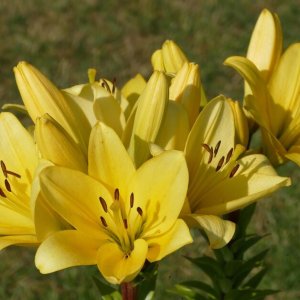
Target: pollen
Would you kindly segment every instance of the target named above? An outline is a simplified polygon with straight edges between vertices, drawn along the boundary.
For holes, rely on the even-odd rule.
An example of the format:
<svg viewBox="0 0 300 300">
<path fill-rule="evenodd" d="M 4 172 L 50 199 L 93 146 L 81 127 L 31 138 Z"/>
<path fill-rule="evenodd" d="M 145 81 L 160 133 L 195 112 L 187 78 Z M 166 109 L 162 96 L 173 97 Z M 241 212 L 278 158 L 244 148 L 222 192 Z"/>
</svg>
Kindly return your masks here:
<svg viewBox="0 0 300 300">
<path fill-rule="evenodd" d="M 135 194 L 131 193 L 130 198 L 130 207 L 131 209 L 134 205 L 134 195 Z"/>
<path fill-rule="evenodd" d="M 103 209 L 105 212 L 106 214 L 108 211 L 107 204 L 105 200 L 103 199 L 105 198 L 99 197 L 99 200 Z"/>
<path fill-rule="evenodd" d="M 114 199 L 118 201 L 119 201 L 120 197 L 119 189 L 117 187 L 114 192 Z"/>
<path fill-rule="evenodd" d="M 5 199 L 6 197 L 6 196 L 2 189 L 0 187 L 0 196 L 4 197 Z"/>
<path fill-rule="evenodd" d="M 225 158 L 226 157 L 222 156 L 218 163 L 217 167 L 216 168 L 216 173 L 218 171 L 222 168 Z"/>
<path fill-rule="evenodd" d="M 6 178 L 5 180 L 5 186 L 7 190 L 7 191 L 11 192 L 11 188 L 10 184 Z"/>
<path fill-rule="evenodd" d="M 101 222 L 104 227 L 108 227 L 107 223 L 104 217 L 102 215 L 100 218 Z"/>
<path fill-rule="evenodd" d="M 238 170 L 240 166 L 238 163 L 237 165 L 235 165 L 230 173 L 229 177 L 231 178 L 235 175 Z"/>
<path fill-rule="evenodd" d="M 221 140 L 220 142 L 219 140 L 215 147 L 214 152 L 214 156 L 215 158 L 217 154 L 221 144 Z"/>
<path fill-rule="evenodd" d="M 143 214 L 143 209 L 142 211 L 141 207 L 137 207 L 137 211 L 140 216 L 144 215 Z"/>
</svg>

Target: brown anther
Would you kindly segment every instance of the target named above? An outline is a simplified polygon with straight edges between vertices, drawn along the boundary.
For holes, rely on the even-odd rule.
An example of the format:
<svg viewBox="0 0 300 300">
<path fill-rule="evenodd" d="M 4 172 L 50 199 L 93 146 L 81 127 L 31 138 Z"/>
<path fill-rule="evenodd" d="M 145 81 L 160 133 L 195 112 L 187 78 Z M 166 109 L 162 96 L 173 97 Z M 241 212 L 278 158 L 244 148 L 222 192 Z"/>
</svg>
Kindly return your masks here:
<svg viewBox="0 0 300 300">
<path fill-rule="evenodd" d="M 238 163 L 237 166 L 236 164 L 230 173 L 229 177 L 231 178 L 235 175 L 238 170 L 240 166 Z"/>
<path fill-rule="evenodd" d="M 220 147 L 221 143 L 221 141 L 218 141 L 218 142 L 215 147 L 214 152 L 214 156 L 216 156 Z"/>
<path fill-rule="evenodd" d="M 0 165 L 1 163 L 1 168 L 4 176 L 7 178 L 8 177 L 8 173 L 9 174 L 18 178 L 22 178 L 20 177 L 22 176 L 12 171 L 7 170 L 6 166 L 4 162 L 4 161 L 1 160 Z"/>
<path fill-rule="evenodd" d="M 218 171 L 222 168 L 225 158 L 226 157 L 222 156 L 218 163 L 217 167 L 216 168 L 216 173 Z"/>
<path fill-rule="evenodd" d="M 107 208 L 107 204 L 105 200 L 103 199 L 105 198 L 99 197 L 99 200 L 104 211 L 107 213 L 108 209 Z"/>
<path fill-rule="evenodd" d="M 120 194 L 119 193 L 119 189 L 117 189 L 119 188 L 115 189 L 114 194 L 114 198 L 115 200 L 119 200 Z"/>
<path fill-rule="evenodd" d="M 101 222 L 104 227 L 108 227 L 106 220 L 105 221 L 104 217 L 101 216 L 100 218 Z"/>
<path fill-rule="evenodd" d="M 139 207 L 137 207 L 137 211 L 140 216 L 144 215 L 143 214 L 143 210 Z"/>
<path fill-rule="evenodd" d="M 7 191 L 11 192 L 11 188 L 10 184 L 6 178 L 5 180 L 5 186 L 7 190 Z"/>
<path fill-rule="evenodd" d="M 112 83 L 113 84 L 112 89 L 112 93 L 114 93 L 116 88 L 116 78 L 113 78 Z"/>
<path fill-rule="evenodd" d="M 5 199 L 6 197 L 6 196 L 2 189 L 0 187 L 0 196 L 4 197 Z"/>
<path fill-rule="evenodd" d="M 125 229 L 128 229 L 128 224 L 127 219 L 123 219 L 123 221 Z"/>
<path fill-rule="evenodd" d="M 226 159 L 225 163 L 226 165 L 229 161 L 233 153 L 233 148 L 231 148 L 228 153 L 226 157 Z"/>
<path fill-rule="evenodd" d="M 102 87 L 106 88 L 106 90 L 110 93 L 112 93 L 110 88 L 106 80 L 104 79 L 102 79 Z"/>
<path fill-rule="evenodd" d="M 134 205 L 134 196 L 133 191 L 130 196 L 130 207 L 132 208 Z"/>
<path fill-rule="evenodd" d="M 1 160 L 1 168 L 4 176 L 7 178 L 7 171 L 5 163 Z"/>
<path fill-rule="evenodd" d="M 213 158 L 213 148 L 206 144 L 202 144 L 203 148 L 208 152 L 210 156 L 209 157 L 208 163 L 212 163 L 211 162 Z"/>
</svg>

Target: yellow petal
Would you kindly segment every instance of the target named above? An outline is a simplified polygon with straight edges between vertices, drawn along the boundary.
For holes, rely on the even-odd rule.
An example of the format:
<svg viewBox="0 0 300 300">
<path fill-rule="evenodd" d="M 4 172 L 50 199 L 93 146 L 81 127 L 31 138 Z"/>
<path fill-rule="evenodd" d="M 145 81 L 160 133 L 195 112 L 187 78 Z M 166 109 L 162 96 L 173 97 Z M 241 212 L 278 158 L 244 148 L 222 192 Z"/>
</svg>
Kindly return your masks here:
<svg viewBox="0 0 300 300">
<path fill-rule="evenodd" d="M 193 242 L 193 240 L 188 227 L 182 219 L 177 219 L 173 227 L 167 232 L 163 234 L 156 237 L 152 237 L 147 240 L 149 247 L 147 258 L 150 262 L 152 262 L 160 260 L 171 253 L 188 244 Z"/>
<path fill-rule="evenodd" d="M 269 88 L 275 105 L 272 114 L 275 125 L 273 132 L 275 135 L 280 134 L 285 131 L 289 131 L 297 124 L 299 124 L 300 108 L 299 104 L 300 82 L 300 43 L 293 44 L 285 51 L 280 60 L 278 66 L 273 73 L 269 83 Z"/>
<path fill-rule="evenodd" d="M 136 172 L 128 186 L 128 197 L 133 191 L 135 202 L 135 206 L 141 208 L 144 214 L 145 219 L 145 223 L 142 237 L 149 237 L 155 235 L 161 234 L 170 229 L 173 225 L 179 214 L 183 206 L 186 194 L 188 182 L 188 172 L 183 153 L 178 151 L 165 151 L 165 152 L 144 163 Z M 136 219 L 133 219 L 128 223 L 133 224 Z M 134 218 L 134 214 L 129 217 Z"/>
<path fill-rule="evenodd" d="M 165 70 L 162 51 L 160 48 L 153 53 L 151 57 L 151 61 L 153 69 L 153 70 L 158 71 L 164 72 Z"/>
<path fill-rule="evenodd" d="M 230 57 L 225 60 L 224 64 L 233 67 L 245 80 L 249 85 L 252 91 L 253 95 L 249 95 L 245 99 L 245 108 L 251 113 L 254 120 L 260 125 L 268 129 L 272 130 L 275 125 L 276 127 L 277 119 L 274 123 L 274 115 L 270 115 L 273 108 L 271 96 L 270 95 L 265 82 L 260 72 L 254 64 L 249 60 L 243 57 L 235 57 Z"/>
<path fill-rule="evenodd" d="M 235 225 L 233 222 L 221 219 L 222 218 L 212 215 L 202 215 L 193 214 L 189 215 L 183 216 L 188 223 L 190 227 L 194 227 L 202 229 L 206 234 L 210 243 L 210 247 L 214 249 L 218 249 L 224 247 L 232 238 L 235 232 Z"/>
<path fill-rule="evenodd" d="M 270 76 L 280 57 L 282 49 L 282 32 L 281 28 L 280 21 L 277 15 L 272 13 L 265 8 L 261 13 L 256 23 L 254 30 L 253 30 L 247 53 L 247 58 L 252 61 L 261 72 L 263 78 L 267 81 L 270 77 Z"/>
<path fill-rule="evenodd" d="M 245 156 L 236 162 L 241 166 L 232 178 L 228 177 L 218 183 L 201 196 L 201 204 L 196 213 L 205 214 L 220 215 L 225 214 L 237 209 L 240 209 L 275 191 L 281 187 L 288 186 L 290 185 L 290 178 L 278 176 L 276 172 L 264 155 L 257 154 Z"/>
<path fill-rule="evenodd" d="M 97 250 L 101 244 L 99 241 L 89 238 L 84 234 L 75 230 L 68 230 L 62 231 L 53 234 L 41 244 L 36 253 L 35 260 L 35 264 L 36 266 L 42 274 L 46 274 L 50 273 L 74 266 L 91 265 L 96 264 Z"/>
<path fill-rule="evenodd" d="M 21 246 L 34 246 L 38 245 L 38 242 L 35 236 L 33 235 L 12 235 L 14 236 L 10 236 L 0 237 L 0 250 L 12 245 Z"/>
<path fill-rule="evenodd" d="M 249 133 L 248 122 L 245 114 L 238 101 L 234 101 L 230 99 L 227 99 L 231 107 L 233 112 L 234 120 L 236 131 L 236 140 L 235 142 L 244 146 L 247 147 L 249 139 Z"/>
<path fill-rule="evenodd" d="M 191 127 L 196 119 L 199 113 L 201 100 L 201 87 L 199 68 L 198 64 L 190 63 L 185 63 L 173 79 L 170 88 L 170 93 L 169 98 L 182 104 L 186 110 L 188 114 Z"/>
<path fill-rule="evenodd" d="M 81 109 L 88 121 L 91 127 L 92 126 L 97 122 L 97 121 L 96 117 L 94 113 L 94 109 L 93 107 L 94 103 L 93 94 L 89 96 L 93 99 L 89 99 L 85 94 L 83 97 L 81 92 L 79 96 L 73 93 L 72 88 L 70 88 L 61 91 L 64 97 L 70 101 L 72 100 Z"/>
<path fill-rule="evenodd" d="M 42 194 L 54 210 L 58 212 L 64 219 L 77 229 L 80 229 L 88 235 L 97 237 L 102 236 L 100 216 L 104 214 L 103 208 L 99 201 L 99 197 L 103 197 L 107 203 L 108 208 L 111 205 L 112 201 L 110 192 L 99 182 L 80 172 L 70 169 L 55 166 L 53 167 L 49 167 L 43 170 L 40 175 L 40 182 Z"/>
<path fill-rule="evenodd" d="M 176 149 L 177 150 L 183 150 L 185 145 L 186 140 L 189 133 L 189 120 L 186 112 L 182 105 L 173 101 L 169 101 L 164 118 L 163 122 L 160 129 L 155 142 L 160 146 L 166 150 Z"/>
<path fill-rule="evenodd" d="M 90 126 L 86 118 L 78 106 L 73 102 L 70 99 L 66 100 L 61 92 L 44 75 L 31 65 L 25 62 L 20 62 L 14 69 L 17 84 L 23 101 L 34 123 L 37 117 L 40 117 L 46 113 L 50 114 L 58 123 L 62 125 L 65 129 L 81 146 L 83 151 L 86 152 L 87 150 L 88 139 L 90 130 Z"/>
<path fill-rule="evenodd" d="M 90 139 L 89 152 L 89 174 L 99 180 L 103 182 L 114 189 L 117 188 L 122 192 L 127 189 L 127 185 L 129 180 L 135 171 L 134 165 L 129 156 L 121 141 L 115 132 L 111 128 L 100 122 L 93 128 Z"/>
<path fill-rule="evenodd" d="M 128 119 L 133 107 L 141 94 L 146 86 L 146 82 L 144 78 L 143 78 L 141 74 L 137 74 L 135 77 L 126 82 L 121 91 L 123 95 L 127 100 L 128 102 L 128 106 L 125 110 L 124 114 L 125 114 L 126 119 Z"/>
<path fill-rule="evenodd" d="M 123 282 L 127 282 L 131 281 L 135 278 L 142 268 L 145 262 L 148 249 L 148 245 L 143 239 L 139 239 L 134 241 L 134 247 L 130 254 L 126 254 L 121 250 L 117 244 L 111 242 L 107 242 L 99 248 L 97 261 L 99 270 L 107 281 L 113 284 L 119 284 Z"/>
<path fill-rule="evenodd" d="M 27 235 L 29 234 L 34 235 L 35 233 L 33 223 L 31 218 L 21 213 L 16 210 L 12 209 L 1 204 L 0 207 L 0 235 Z"/>
<path fill-rule="evenodd" d="M 102 122 L 114 129 L 119 136 L 121 137 L 125 126 L 125 116 L 124 116 L 119 103 L 118 102 L 114 97 L 114 96 L 104 89 L 103 89 L 102 93 L 95 99 L 94 106 L 94 112 L 97 119 Z"/>
<path fill-rule="evenodd" d="M 140 166 L 144 161 L 148 159 L 150 154 L 148 144 L 150 142 L 154 142 L 160 128 L 163 118 L 168 99 L 168 87 L 166 78 L 164 74 L 159 72 L 155 71 L 149 80 L 143 92 L 138 100 L 138 105 L 133 126 L 133 129 L 129 147 L 129 152 L 135 163 L 136 167 Z"/>
<path fill-rule="evenodd" d="M 184 63 L 188 61 L 184 53 L 183 52 L 175 42 L 171 40 L 166 40 L 162 46 L 162 52 L 163 60 L 166 72 L 169 73 L 176 73 L 180 70 Z"/>
<path fill-rule="evenodd" d="M 35 136 L 38 147 L 41 153 L 42 158 L 46 159 L 50 161 L 56 165 L 63 166 L 79 170 L 83 172 L 87 172 L 87 160 L 80 148 L 76 144 L 69 134 L 65 131 L 63 127 L 54 120 L 53 118 L 46 114 L 42 117 L 36 120 L 35 132 Z"/>
</svg>

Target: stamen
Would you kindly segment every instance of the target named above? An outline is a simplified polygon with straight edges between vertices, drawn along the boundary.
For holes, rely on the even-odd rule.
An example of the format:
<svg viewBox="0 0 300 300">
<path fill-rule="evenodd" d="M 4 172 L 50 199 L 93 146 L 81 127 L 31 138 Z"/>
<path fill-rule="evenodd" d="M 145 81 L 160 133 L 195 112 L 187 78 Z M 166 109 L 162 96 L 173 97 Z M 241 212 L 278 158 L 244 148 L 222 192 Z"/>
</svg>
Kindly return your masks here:
<svg viewBox="0 0 300 300">
<path fill-rule="evenodd" d="M 210 154 L 208 162 L 209 163 L 212 161 L 213 157 L 213 148 L 206 144 L 202 144 L 203 148 Z"/>
<path fill-rule="evenodd" d="M 112 93 L 110 88 L 106 80 L 104 79 L 102 79 L 102 87 L 106 88 L 109 93 Z"/>
<path fill-rule="evenodd" d="M 108 227 L 106 220 L 105 221 L 104 217 L 101 216 L 100 218 L 101 222 L 104 227 Z"/>
<path fill-rule="evenodd" d="M 130 196 L 130 207 L 131 209 L 134 205 L 134 196 L 133 191 Z"/>
<path fill-rule="evenodd" d="M 128 224 L 127 219 L 123 219 L 123 221 L 125 229 L 128 229 Z"/>
<path fill-rule="evenodd" d="M 137 211 L 140 216 L 144 215 L 143 214 L 143 210 L 139 207 L 137 207 Z"/>
<path fill-rule="evenodd" d="M 228 153 L 226 157 L 226 159 L 225 163 L 226 165 L 229 161 L 233 153 L 233 148 L 231 148 Z"/>
<path fill-rule="evenodd" d="M 116 88 L 116 78 L 113 78 L 112 83 L 113 84 L 112 89 L 112 93 L 114 93 Z"/>
<path fill-rule="evenodd" d="M 4 161 L 1 160 L 1 167 L 3 174 L 7 179 L 8 175 L 8 174 L 12 175 L 18 178 L 22 178 L 20 177 L 22 176 L 12 171 L 7 170 L 6 166 L 4 162 Z"/>
<path fill-rule="evenodd" d="M 229 176 L 231 178 L 235 175 L 238 170 L 240 166 L 238 163 L 232 170 Z"/>
<path fill-rule="evenodd" d="M 11 187 L 7 179 L 5 179 L 5 186 L 7 190 L 7 191 L 11 192 Z"/>
<path fill-rule="evenodd" d="M 115 188 L 114 194 L 114 198 L 115 200 L 119 200 L 119 196 L 120 196 L 118 187 L 116 190 Z"/>
<path fill-rule="evenodd" d="M 6 197 L 6 196 L 2 189 L 0 187 L 0 196 L 4 197 L 5 199 Z"/>
<path fill-rule="evenodd" d="M 220 170 L 223 165 L 225 158 L 226 157 L 222 156 L 218 163 L 218 164 L 216 168 L 216 172 Z"/>
<path fill-rule="evenodd" d="M 100 202 L 102 207 L 106 214 L 108 210 L 107 208 L 107 204 L 105 200 L 103 199 L 105 198 L 99 197 Z"/>
<path fill-rule="evenodd" d="M 215 158 L 217 154 L 221 144 L 221 140 L 220 142 L 219 140 L 215 147 L 214 152 L 214 156 Z"/>
</svg>

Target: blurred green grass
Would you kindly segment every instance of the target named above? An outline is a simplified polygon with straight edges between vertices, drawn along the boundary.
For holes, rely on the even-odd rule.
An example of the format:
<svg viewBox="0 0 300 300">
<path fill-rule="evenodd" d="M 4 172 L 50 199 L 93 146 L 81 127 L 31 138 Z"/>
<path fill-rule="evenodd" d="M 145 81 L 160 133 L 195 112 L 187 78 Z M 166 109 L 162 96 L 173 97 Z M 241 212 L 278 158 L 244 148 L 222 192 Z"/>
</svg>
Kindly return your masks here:
<svg viewBox="0 0 300 300">
<path fill-rule="evenodd" d="M 164 39 L 174 39 L 183 49 L 191 60 L 200 64 L 202 80 L 209 99 L 221 93 L 234 98 L 240 98 L 242 89 L 242 82 L 239 76 L 221 64 L 227 56 L 245 54 L 252 29 L 261 10 L 266 7 L 278 14 L 282 22 L 285 46 L 296 41 L 299 35 L 300 16 L 300 0 L 280 1 L 257 1 L 177 0 L 102 1 L 92 0 L 81 1 L 63 0 L 52 1 L 34 0 L 21 1 L 15 0 L 1 0 L 0 5 L 0 102 L 21 102 L 11 69 L 21 60 L 29 61 L 41 70 L 61 88 L 73 85 L 87 80 L 86 71 L 88 67 L 95 67 L 101 76 L 108 78 L 116 77 L 119 86 L 138 72 L 147 77 L 151 73 L 150 57 L 153 51 L 161 46 Z M 283 292 L 268 299 L 300 299 L 299 279 L 300 275 L 300 225 L 299 220 L 300 206 L 298 198 L 300 194 L 299 182 L 300 172 L 294 165 L 290 164 L 279 170 L 281 174 L 291 176 L 294 184 L 291 188 L 280 191 L 270 198 L 260 202 L 251 227 L 260 233 L 272 233 L 263 243 L 271 248 L 268 260 L 273 268 L 261 286 L 283 290 Z M 0 287 L 0 299 L 97 299 L 97 292 L 91 280 L 91 274 L 97 274 L 96 268 L 76 268 L 49 275 L 40 275 L 33 265 L 34 249 L 11 248 L 1 252 L 0 257 L 1 282 Z M 194 254 L 195 250 L 208 251 L 201 240 L 197 243 L 168 258 L 162 263 L 158 299 L 168 299 L 162 290 L 177 280 L 198 276 L 181 256 L 183 252 Z M 176 271 L 172 268 L 176 263 Z"/>
</svg>

